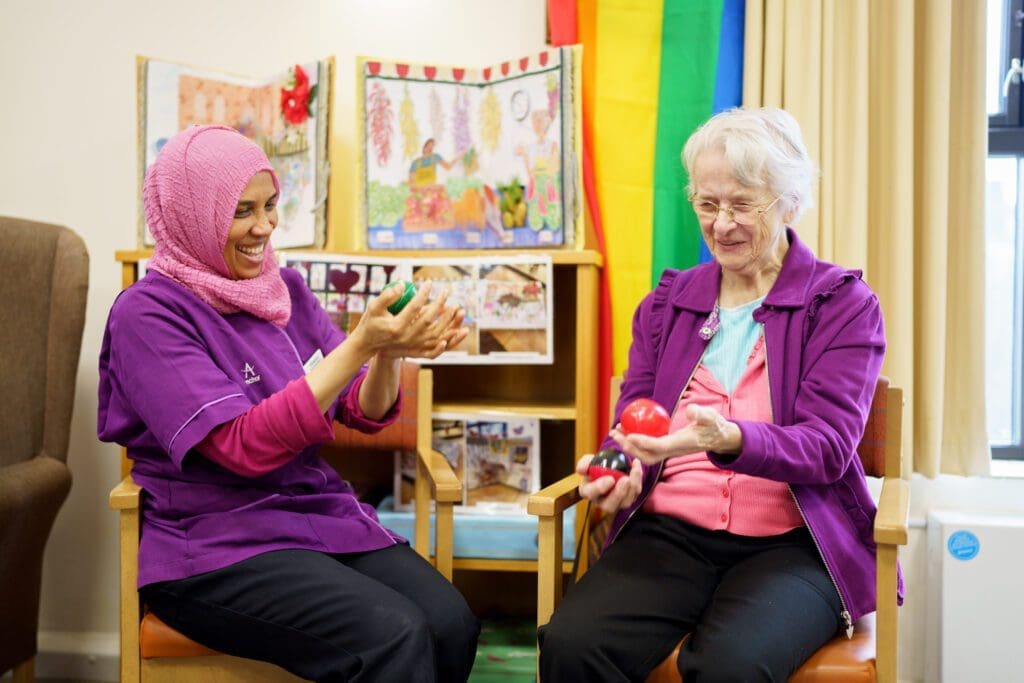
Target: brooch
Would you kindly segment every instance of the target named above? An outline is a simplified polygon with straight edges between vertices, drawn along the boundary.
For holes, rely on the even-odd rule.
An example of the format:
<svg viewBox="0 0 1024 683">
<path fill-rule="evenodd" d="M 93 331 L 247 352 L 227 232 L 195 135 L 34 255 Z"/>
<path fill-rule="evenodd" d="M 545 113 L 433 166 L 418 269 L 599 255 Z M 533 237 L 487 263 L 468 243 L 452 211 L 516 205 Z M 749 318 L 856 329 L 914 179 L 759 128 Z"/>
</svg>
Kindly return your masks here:
<svg viewBox="0 0 1024 683">
<path fill-rule="evenodd" d="M 701 339 L 709 342 L 717 332 L 720 326 L 719 311 L 719 307 L 716 301 L 715 306 L 711 313 L 701 327 L 698 333 Z"/>
</svg>

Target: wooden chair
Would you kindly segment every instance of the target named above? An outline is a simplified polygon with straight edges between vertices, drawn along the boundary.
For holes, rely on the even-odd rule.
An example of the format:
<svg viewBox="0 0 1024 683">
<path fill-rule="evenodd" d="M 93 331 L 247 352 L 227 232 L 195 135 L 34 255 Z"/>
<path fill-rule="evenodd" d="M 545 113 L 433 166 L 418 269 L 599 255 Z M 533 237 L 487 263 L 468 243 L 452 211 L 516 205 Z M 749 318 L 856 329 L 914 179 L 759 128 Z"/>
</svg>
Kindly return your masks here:
<svg viewBox="0 0 1024 683">
<path fill-rule="evenodd" d="M 864 434 L 858 447 L 858 452 L 868 476 L 883 477 L 883 482 L 874 529 L 874 537 L 877 544 L 877 592 L 879 599 L 877 612 L 867 615 L 856 622 L 853 639 L 840 634 L 817 651 L 790 679 L 791 683 L 817 683 L 877 681 L 891 683 L 897 682 L 897 563 L 899 546 L 907 544 L 909 504 L 909 484 L 902 477 L 903 470 L 901 440 L 903 398 L 901 389 L 890 386 L 888 378 L 879 377 Z M 547 624 L 562 595 L 563 581 L 560 559 L 555 555 L 562 545 L 562 511 L 581 500 L 578 489 L 582 477 L 573 474 L 531 496 L 528 503 L 528 512 L 538 516 L 538 625 Z M 647 683 L 680 683 L 676 663 L 679 651 L 678 647 L 648 675 Z M 618 381 L 616 377 L 613 381 L 610 404 L 613 408 L 618 398 Z"/>
<path fill-rule="evenodd" d="M 110 506 L 120 512 L 121 683 L 175 683 L 186 681 L 209 683 L 256 683 L 301 680 L 273 664 L 230 656 L 211 650 L 187 638 L 146 611 L 140 603 L 137 584 L 140 496 L 142 492 L 129 475 L 110 493 Z M 451 581 L 452 573 L 453 505 L 462 499 L 461 485 L 444 456 L 431 448 L 432 372 L 407 362 L 402 367 L 403 408 L 397 421 L 377 434 L 370 436 L 335 424 L 336 445 L 345 448 L 393 451 L 397 449 L 415 451 L 417 455 L 417 473 L 415 487 L 415 521 L 413 547 Z M 430 502 L 434 503 L 436 534 L 433 558 L 429 546 Z"/>
</svg>

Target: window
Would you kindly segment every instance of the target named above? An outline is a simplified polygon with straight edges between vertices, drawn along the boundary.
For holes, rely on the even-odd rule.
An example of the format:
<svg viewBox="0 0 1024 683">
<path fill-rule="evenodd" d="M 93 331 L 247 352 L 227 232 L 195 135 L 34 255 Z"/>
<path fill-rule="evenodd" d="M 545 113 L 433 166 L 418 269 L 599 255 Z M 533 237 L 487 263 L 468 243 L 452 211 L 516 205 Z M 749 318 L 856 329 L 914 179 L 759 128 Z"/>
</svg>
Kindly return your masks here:
<svg viewBox="0 0 1024 683">
<path fill-rule="evenodd" d="M 1024 281 L 1024 242 L 1021 235 L 1024 222 L 1024 112 L 1022 106 L 1024 83 L 1022 63 L 1022 24 L 1024 20 L 1024 0 L 987 0 L 986 102 L 989 117 L 988 156 L 986 164 L 986 217 L 985 221 L 986 275 L 986 394 L 988 435 L 994 458 L 1024 460 L 1022 440 L 1024 368 L 1022 356 Z"/>
</svg>

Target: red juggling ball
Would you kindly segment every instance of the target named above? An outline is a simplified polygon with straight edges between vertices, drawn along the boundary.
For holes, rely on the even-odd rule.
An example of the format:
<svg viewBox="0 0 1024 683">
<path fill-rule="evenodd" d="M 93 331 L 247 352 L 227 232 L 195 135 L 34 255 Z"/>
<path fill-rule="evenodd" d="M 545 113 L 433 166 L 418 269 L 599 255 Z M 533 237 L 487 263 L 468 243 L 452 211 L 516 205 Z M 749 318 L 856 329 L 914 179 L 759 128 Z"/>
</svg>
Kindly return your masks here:
<svg viewBox="0 0 1024 683">
<path fill-rule="evenodd" d="M 671 422 L 671 418 L 668 412 L 657 402 L 646 398 L 637 398 L 625 407 L 620 417 L 621 429 L 626 434 L 639 433 L 655 437 L 665 436 L 668 432 Z"/>
</svg>

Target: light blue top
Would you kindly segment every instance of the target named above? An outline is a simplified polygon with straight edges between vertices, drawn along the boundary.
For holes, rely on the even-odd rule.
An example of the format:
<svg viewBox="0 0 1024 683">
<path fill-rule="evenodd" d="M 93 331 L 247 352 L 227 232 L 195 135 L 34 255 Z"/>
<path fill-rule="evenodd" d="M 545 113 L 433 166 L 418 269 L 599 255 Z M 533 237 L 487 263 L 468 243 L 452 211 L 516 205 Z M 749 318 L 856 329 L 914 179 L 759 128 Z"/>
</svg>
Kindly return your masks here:
<svg viewBox="0 0 1024 683">
<path fill-rule="evenodd" d="M 754 345 L 763 332 L 763 325 L 755 321 L 752 314 L 761 305 L 765 297 L 761 297 L 746 304 L 732 308 L 719 308 L 720 327 L 712 338 L 702 358 L 702 362 L 728 393 L 732 393 L 747 365 L 747 360 Z"/>
</svg>

